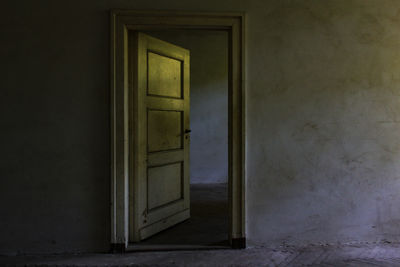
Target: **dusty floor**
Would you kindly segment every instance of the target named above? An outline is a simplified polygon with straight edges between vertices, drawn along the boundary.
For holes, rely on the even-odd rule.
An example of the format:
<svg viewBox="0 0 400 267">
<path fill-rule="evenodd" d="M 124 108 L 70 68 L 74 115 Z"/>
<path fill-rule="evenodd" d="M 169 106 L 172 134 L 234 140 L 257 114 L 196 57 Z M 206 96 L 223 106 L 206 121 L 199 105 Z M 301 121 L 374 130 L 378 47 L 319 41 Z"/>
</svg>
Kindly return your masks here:
<svg viewBox="0 0 400 267">
<path fill-rule="evenodd" d="M 115 266 L 336 266 L 400 266 L 400 244 L 350 244 L 338 246 L 311 246 L 300 248 L 281 248 L 277 249 L 265 248 L 252 248 L 241 250 L 218 250 L 196 251 L 156 252 L 141 252 L 121 254 L 106 254 L 42 256 L 30 257 L 26 256 L 8 257 L 0 257 L 0 266 Z"/>
<path fill-rule="evenodd" d="M 228 215 L 228 191 L 227 184 L 195 184 L 191 186 L 191 218 L 146 240 L 139 243 L 141 245 L 164 245 L 168 244 L 175 245 L 222 245 L 227 244 L 229 224 Z"/>
<path fill-rule="evenodd" d="M 136 266 L 336 266 L 400 266 L 400 244 L 380 243 L 366 244 L 351 244 L 332 246 L 310 246 L 298 248 L 292 247 L 264 248 L 250 248 L 243 250 L 220 249 L 215 250 L 179 251 L 161 252 L 139 252 L 120 254 L 93 254 L 38 256 L 16 256 L 10 257 L 0 256 L 0 266 Z M 191 189 L 192 218 L 141 243 L 141 245 L 167 244 L 192 245 L 211 245 L 222 244 L 227 236 L 228 223 L 227 218 L 227 190 L 226 185 L 194 185 Z"/>
</svg>

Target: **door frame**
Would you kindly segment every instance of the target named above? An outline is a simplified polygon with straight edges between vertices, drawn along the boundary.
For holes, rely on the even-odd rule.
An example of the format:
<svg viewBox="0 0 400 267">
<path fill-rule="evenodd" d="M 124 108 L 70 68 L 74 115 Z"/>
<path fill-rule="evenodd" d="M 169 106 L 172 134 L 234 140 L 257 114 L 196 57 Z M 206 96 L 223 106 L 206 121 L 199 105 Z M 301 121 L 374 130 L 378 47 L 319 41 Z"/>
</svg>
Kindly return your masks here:
<svg viewBox="0 0 400 267">
<path fill-rule="evenodd" d="M 129 82 L 132 74 L 128 68 L 128 31 L 177 29 L 210 30 L 222 30 L 228 32 L 229 39 L 228 46 L 229 55 L 228 70 L 228 175 L 229 226 L 229 240 L 231 248 L 246 248 L 245 222 L 245 74 L 244 23 L 245 15 L 241 13 L 208 13 L 167 11 L 111 10 L 111 56 L 110 60 L 111 80 L 111 207 L 111 250 L 119 253 L 131 249 L 129 236 L 132 220 L 128 220 L 133 213 L 133 200 L 132 193 L 133 175 L 133 161 L 129 159 L 133 152 L 132 142 L 129 138 L 132 134 L 132 103 Z"/>
</svg>

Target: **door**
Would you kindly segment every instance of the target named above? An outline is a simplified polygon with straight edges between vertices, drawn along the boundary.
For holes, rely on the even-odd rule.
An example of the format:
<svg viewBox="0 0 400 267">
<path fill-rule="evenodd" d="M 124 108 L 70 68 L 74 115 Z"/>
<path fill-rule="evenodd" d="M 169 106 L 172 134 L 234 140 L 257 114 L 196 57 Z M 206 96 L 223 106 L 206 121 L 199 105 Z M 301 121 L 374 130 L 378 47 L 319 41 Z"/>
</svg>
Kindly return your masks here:
<svg viewBox="0 0 400 267">
<path fill-rule="evenodd" d="M 189 145 L 190 141 L 189 77 L 189 51 L 182 48 L 138 32 L 129 34 L 129 69 L 133 71 L 130 83 L 132 90 L 132 119 L 131 124 L 133 135 L 132 150 L 133 169 L 132 173 L 134 182 L 131 186 L 132 193 L 130 198 L 133 217 L 131 223 L 130 240 L 136 242 L 149 237 L 190 217 Z"/>
</svg>

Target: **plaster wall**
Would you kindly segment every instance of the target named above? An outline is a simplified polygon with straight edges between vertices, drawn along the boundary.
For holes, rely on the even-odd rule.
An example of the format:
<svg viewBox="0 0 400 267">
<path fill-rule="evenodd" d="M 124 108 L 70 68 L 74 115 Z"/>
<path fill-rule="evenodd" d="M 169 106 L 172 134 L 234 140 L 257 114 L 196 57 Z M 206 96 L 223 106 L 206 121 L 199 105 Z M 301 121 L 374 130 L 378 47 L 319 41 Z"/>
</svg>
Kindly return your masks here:
<svg viewBox="0 0 400 267">
<path fill-rule="evenodd" d="M 109 8 L 209 11 L 243 11 L 247 13 L 246 43 L 247 197 L 247 238 L 251 244 L 277 245 L 283 243 L 295 244 L 385 240 L 400 241 L 400 141 L 398 137 L 400 116 L 400 2 L 393 0 L 338 0 L 320 1 L 281 0 L 161 1 L 127 0 L 47 1 L 2 1 L 2 15 L 0 19 L 0 120 L 1 124 L 0 189 L 0 250 L 1 254 L 107 251 L 109 243 L 110 202 L 109 33 Z"/>
<path fill-rule="evenodd" d="M 190 158 L 190 178 L 192 184 L 201 183 L 228 183 L 228 177 L 228 76 L 228 33 L 223 31 L 188 30 L 175 30 L 171 31 L 150 31 L 146 33 L 151 36 L 155 37 L 190 50 L 190 124 L 191 129 Z"/>
</svg>

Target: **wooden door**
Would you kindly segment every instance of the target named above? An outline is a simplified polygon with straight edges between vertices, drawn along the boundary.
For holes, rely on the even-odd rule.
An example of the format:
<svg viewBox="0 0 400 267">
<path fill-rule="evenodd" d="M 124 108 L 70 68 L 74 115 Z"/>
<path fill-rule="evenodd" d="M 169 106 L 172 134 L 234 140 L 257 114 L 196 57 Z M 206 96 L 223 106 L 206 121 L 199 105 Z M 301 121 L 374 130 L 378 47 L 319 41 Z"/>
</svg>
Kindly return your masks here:
<svg viewBox="0 0 400 267">
<path fill-rule="evenodd" d="M 135 32 L 130 34 L 129 45 L 130 64 L 129 69 L 133 71 L 130 83 L 132 90 L 132 115 L 133 143 L 133 181 L 131 199 L 132 207 L 131 240 L 136 242 L 149 237 L 190 217 L 189 145 L 190 141 L 189 100 L 189 64 L 190 55 L 188 50 L 149 36 L 142 33 Z"/>
</svg>

